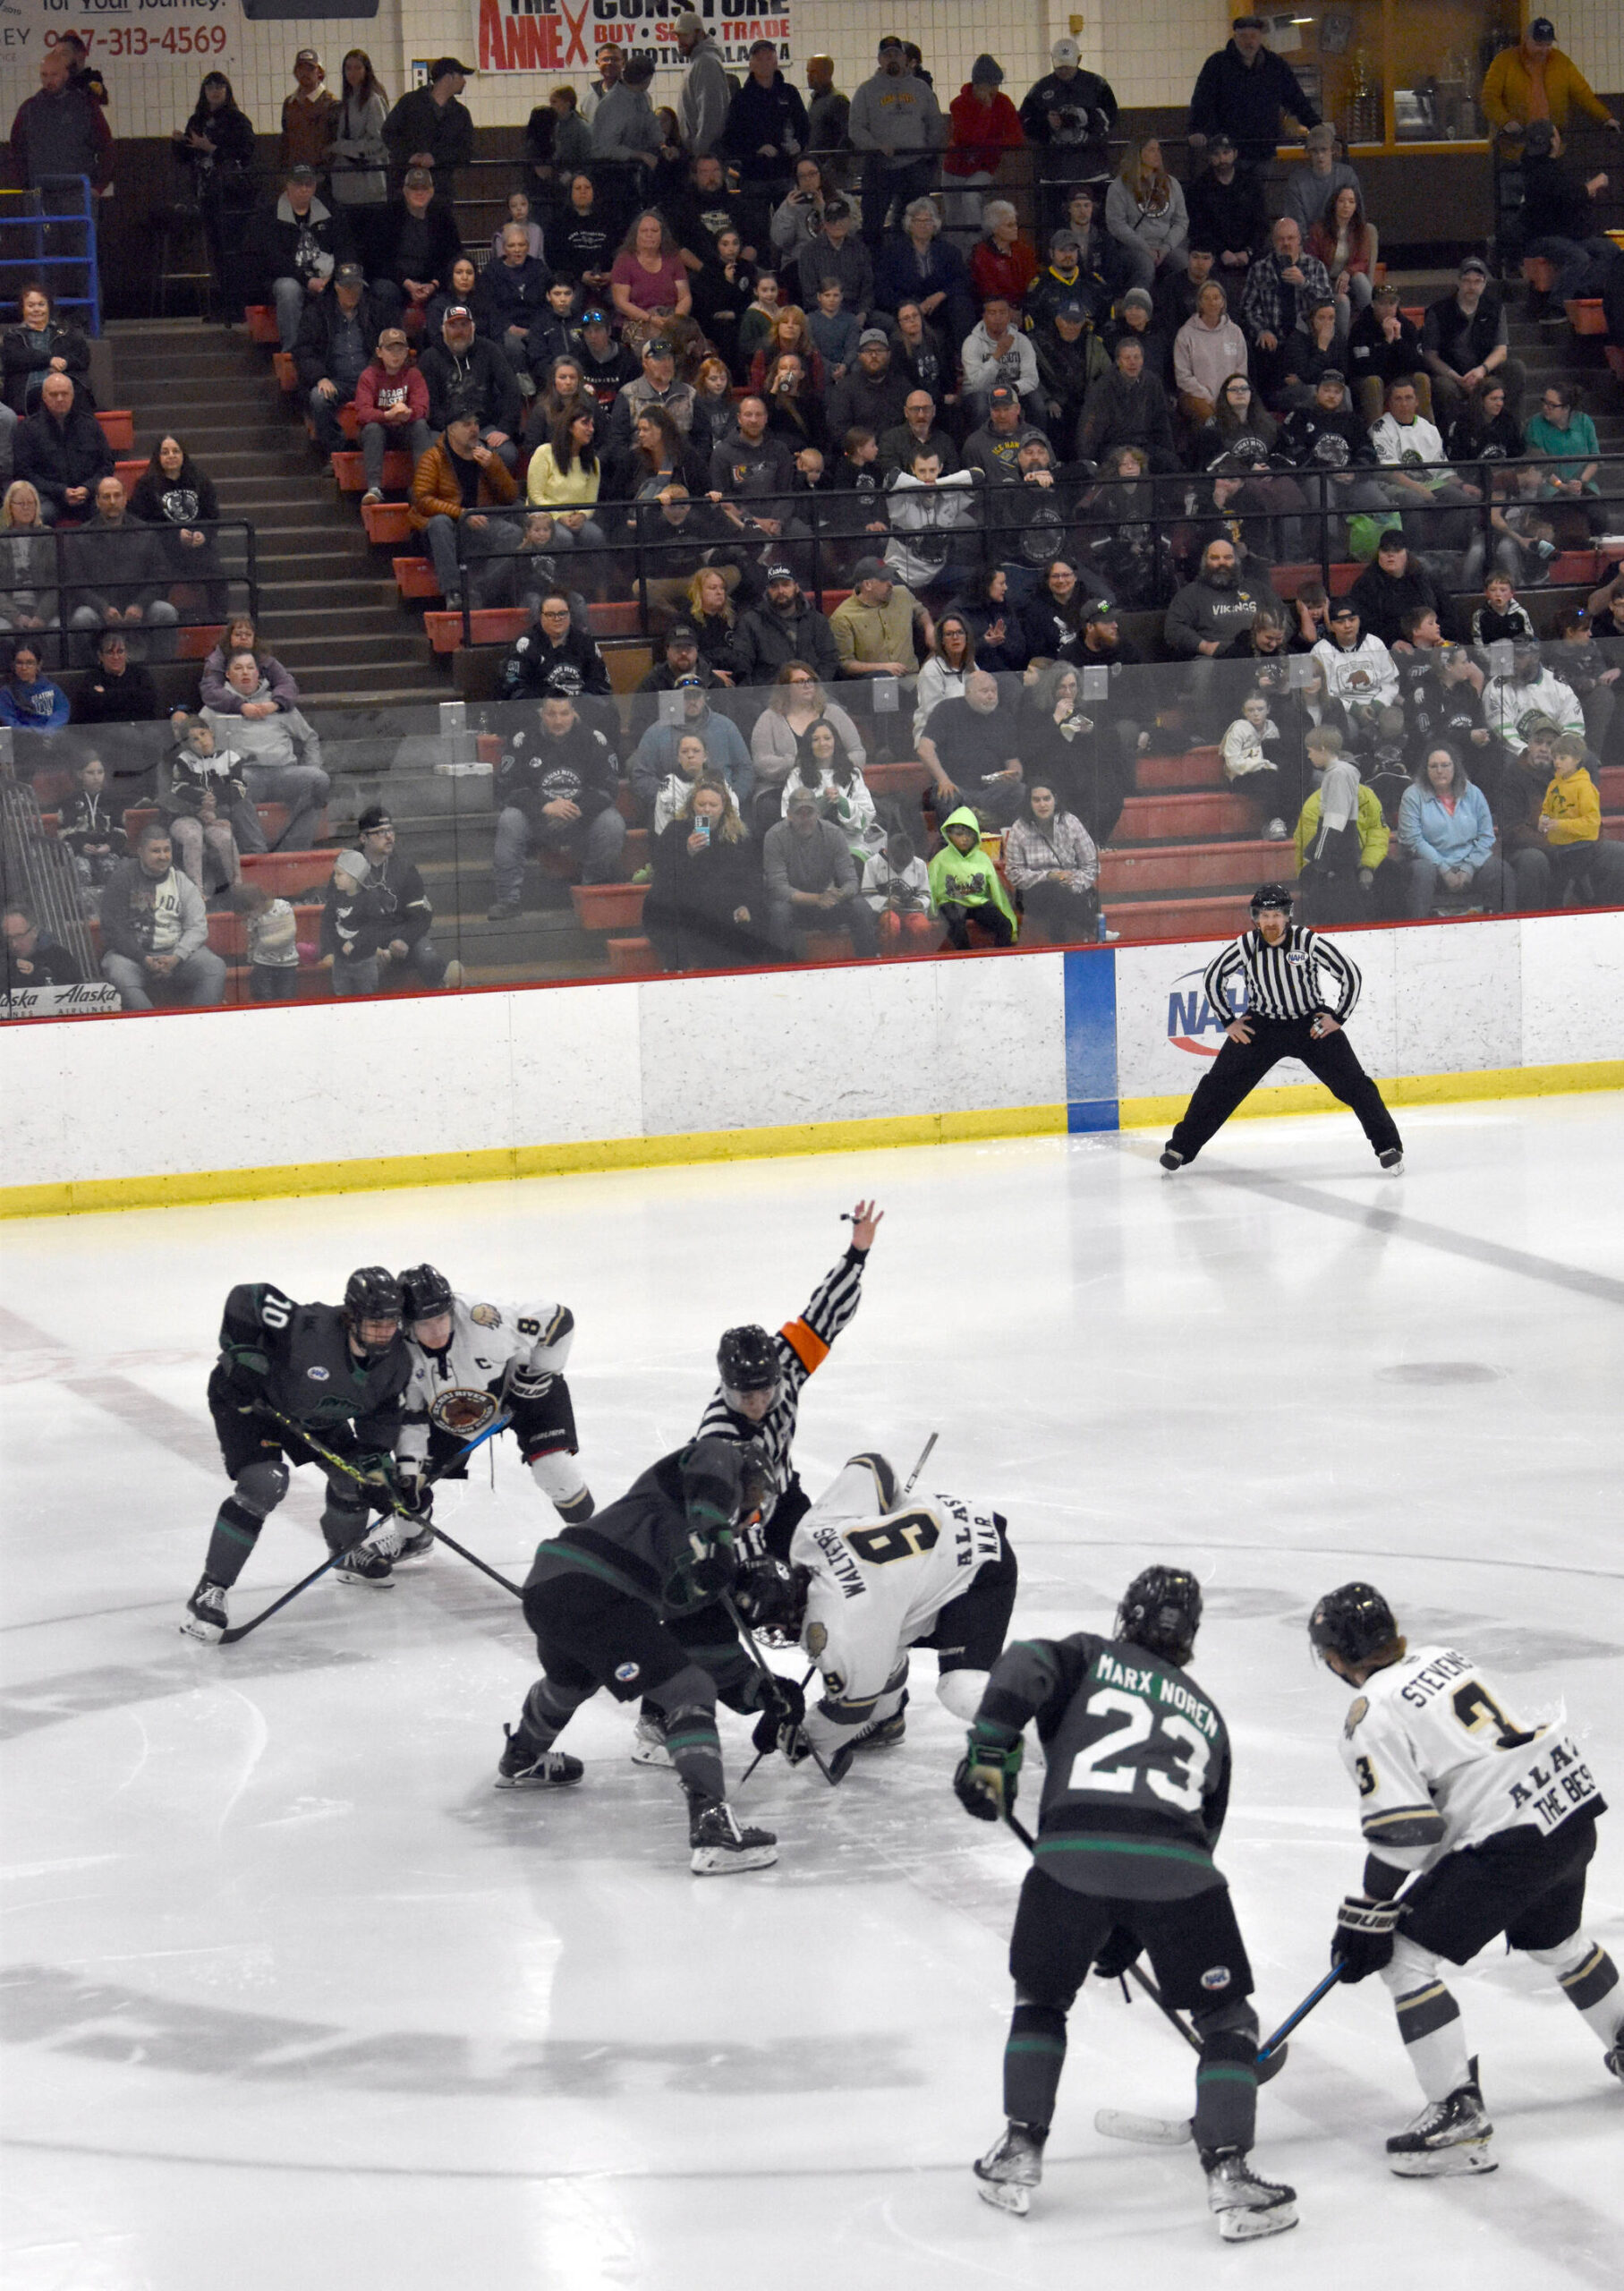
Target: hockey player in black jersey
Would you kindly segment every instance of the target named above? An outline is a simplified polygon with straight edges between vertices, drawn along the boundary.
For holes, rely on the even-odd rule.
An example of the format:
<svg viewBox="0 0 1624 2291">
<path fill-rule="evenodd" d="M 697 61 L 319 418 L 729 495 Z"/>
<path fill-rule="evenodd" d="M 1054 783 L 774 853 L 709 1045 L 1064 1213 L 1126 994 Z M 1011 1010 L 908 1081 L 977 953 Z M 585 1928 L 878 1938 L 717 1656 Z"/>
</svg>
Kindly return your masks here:
<svg viewBox="0 0 1624 2291">
<path fill-rule="evenodd" d="M 751 1538 L 753 1550 L 786 1561 L 794 1531 L 810 1505 L 791 1458 L 802 1391 L 859 1306 L 863 1269 L 884 1214 L 873 1201 L 858 1200 L 850 1216 L 854 1232 L 847 1250 L 819 1284 L 803 1312 L 774 1334 L 753 1324 L 725 1331 L 718 1352 L 718 1384 L 705 1409 L 696 1436 L 718 1438 L 749 1446 L 757 1460 L 764 1480 L 759 1519 Z M 659 1714 L 646 1699 L 636 1723 L 633 1762 L 662 1767 L 669 1764 Z"/>
<path fill-rule="evenodd" d="M 293 1433 L 262 1410 L 261 1402 L 281 1412 L 370 1477 L 377 1496 L 351 1478 L 327 1469 L 327 1497 L 320 1521 L 329 1549 L 343 1555 L 335 1571 L 341 1581 L 388 1588 L 400 1537 L 392 1525 L 366 1537 L 372 1511 L 392 1512 L 395 1495 L 407 1501 L 391 1452 L 400 1427 L 411 1363 L 402 1335 L 399 1285 L 388 1271 L 372 1266 L 351 1274 L 342 1307 L 295 1303 L 269 1283 L 239 1284 L 228 1293 L 220 1333 L 221 1352 L 208 1385 L 208 1403 L 233 1490 L 216 1515 L 201 1580 L 188 1603 L 182 1631 L 207 1642 L 218 1642 L 228 1624 L 225 1592 L 237 1579 L 267 1519 L 288 1491 L 291 1467 L 321 1461 Z"/>
<path fill-rule="evenodd" d="M 799 1690 L 750 1663 L 723 1604 L 740 1573 L 735 1535 L 755 1495 L 747 1458 L 735 1443 L 701 1436 L 649 1468 L 619 1500 L 540 1546 L 523 1589 L 524 1612 L 535 1635 L 543 1674 L 530 1691 L 499 1763 L 495 1785 L 506 1789 L 560 1787 L 580 1782 L 582 1763 L 552 1747 L 575 1710 L 602 1686 L 621 1701 L 646 1696 L 662 1721 L 665 1745 L 688 1799 L 692 1869 L 701 1876 L 757 1869 L 775 1861 L 777 1839 L 768 1831 L 740 1827 L 728 1809 L 715 1710 L 718 1696 L 735 1710 L 764 1712 L 784 1725 L 798 1725 L 805 1709 Z"/>
<path fill-rule="evenodd" d="M 1228 1732 L 1215 1706 L 1186 1674 L 1201 1616 L 1200 1585 L 1186 1571 L 1152 1565 L 1127 1588 L 1110 1639 L 1089 1633 L 1012 1643 L 993 1666 L 953 1784 L 968 1812 L 990 1821 L 1012 1812 L 1026 1725 L 1034 1718 L 1047 1760 L 1033 1867 L 1025 1878 L 1009 1953 L 1017 1997 L 1003 2065 L 1007 2130 L 974 2167 L 980 2194 L 997 2208 L 1025 2214 L 1038 2181 L 1066 2051 L 1067 2011 L 1090 1968 L 1110 1979 L 1147 1951 L 1166 2003 L 1189 2010 L 1202 2043 L 1193 2130 L 1224 2240 L 1267 2236 L 1296 2225 L 1295 2191 L 1256 2176 L 1246 2162 L 1254 2130 L 1258 2022 L 1251 2005 L 1252 1974 L 1225 1879 L 1212 1859 L 1227 1810 L 1231 1765 Z"/>
</svg>

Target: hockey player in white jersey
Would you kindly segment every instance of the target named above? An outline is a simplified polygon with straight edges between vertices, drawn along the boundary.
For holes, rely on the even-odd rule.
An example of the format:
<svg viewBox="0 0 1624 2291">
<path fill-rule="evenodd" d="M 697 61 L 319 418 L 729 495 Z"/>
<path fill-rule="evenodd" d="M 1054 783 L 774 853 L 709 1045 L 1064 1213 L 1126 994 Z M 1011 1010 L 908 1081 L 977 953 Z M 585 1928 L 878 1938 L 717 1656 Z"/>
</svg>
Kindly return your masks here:
<svg viewBox="0 0 1624 2291">
<path fill-rule="evenodd" d="M 746 1620 L 786 1644 L 800 1644 L 821 1674 L 822 1696 L 799 1726 L 782 1729 L 776 1742 L 793 1764 L 814 1752 L 838 1780 L 859 1746 L 887 1747 L 903 1739 L 911 1648 L 928 1648 L 938 1655 L 938 1696 L 954 1716 L 967 1722 L 979 1704 L 991 1665 L 1001 1653 L 1017 1587 L 1018 1568 L 1003 1518 L 943 1492 L 900 1502 L 895 1471 L 883 1455 L 855 1455 L 796 1526 L 787 1566 L 770 1558 L 757 1564 L 739 1590 L 738 1605 Z M 773 1736 L 758 1731 L 757 1748 L 773 1747 Z"/>
<path fill-rule="evenodd" d="M 396 1442 L 397 1461 L 421 1477 L 429 1464 L 442 1464 L 497 1414 L 504 1412 L 536 1484 L 567 1525 L 591 1518 L 595 1505 L 576 1458 L 576 1428 L 565 1369 L 573 1343 L 575 1323 L 567 1307 L 546 1302 L 504 1306 L 458 1294 L 438 1268 L 425 1263 L 398 1275 L 412 1374 L 403 1402 L 404 1422 Z M 400 1555 L 406 1560 L 424 1556 L 434 1540 L 426 1529 L 408 1541 Z"/>
<path fill-rule="evenodd" d="M 1549 1971 L 1602 2042 L 1607 2068 L 1624 2082 L 1624 1995 L 1614 1962 L 1581 1930 L 1586 1874 L 1604 1801 L 1585 1758 L 1562 1722 L 1528 1728 L 1513 1716 L 1504 1695 L 1465 1654 L 1439 1644 L 1409 1649 L 1386 1599 L 1369 1584 L 1348 1583 L 1322 1597 L 1310 1620 L 1310 1640 L 1330 1669 L 1357 1691 L 1344 1724 L 1341 1754 L 1359 1793 L 1362 1831 L 1368 1848 L 1361 1893 L 1343 1901 L 1331 1948 L 1348 1981 L 1379 1972 L 1393 1997 L 1401 2035 L 1428 2103 L 1410 2125 L 1386 2142 L 1390 2169 L 1406 2177 L 1492 2171 L 1492 2129 L 1455 1999 L 1439 1974 L 1440 1958 L 1462 1965 L 1499 1936 Z"/>
</svg>

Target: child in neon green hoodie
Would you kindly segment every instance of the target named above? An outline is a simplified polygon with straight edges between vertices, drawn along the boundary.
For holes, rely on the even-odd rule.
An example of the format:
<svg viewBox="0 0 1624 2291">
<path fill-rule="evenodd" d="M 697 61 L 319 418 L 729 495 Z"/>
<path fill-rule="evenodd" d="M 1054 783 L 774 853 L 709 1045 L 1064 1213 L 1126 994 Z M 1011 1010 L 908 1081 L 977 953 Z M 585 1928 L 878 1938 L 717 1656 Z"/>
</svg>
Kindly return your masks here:
<svg viewBox="0 0 1624 2291">
<path fill-rule="evenodd" d="M 991 934 L 1000 947 L 1013 943 L 1018 933 L 1016 917 L 998 871 L 981 846 L 981 828 L 974 810 L 964 805 L 951 813 L 941 826 L 944 841 L 930 863 L 928 873 L 931 893 L 954 949 L 969 948 L 968 922 L 972 917 Z"/>
</svg>

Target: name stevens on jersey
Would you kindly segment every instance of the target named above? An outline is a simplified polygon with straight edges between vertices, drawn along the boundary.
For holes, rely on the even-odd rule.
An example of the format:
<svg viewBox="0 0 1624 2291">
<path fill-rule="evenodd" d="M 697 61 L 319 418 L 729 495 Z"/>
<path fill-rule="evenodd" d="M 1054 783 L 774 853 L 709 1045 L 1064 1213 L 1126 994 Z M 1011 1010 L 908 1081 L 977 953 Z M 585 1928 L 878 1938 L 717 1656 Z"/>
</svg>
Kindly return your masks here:
<svg viewBox="0 0 1624 2291">
<path fill-rule="evenodd" d="M 1101 1652 L 1095 1665 L 1095 1675 L 1103 1682 L 1172 1706 L 1184 1712 L 1204 1735 L 1212 1740 L 1217 1734 L 1217 1717 L 1212 1708 L 1178 1682 L 1149 1668 L 1140 1669 L 1123 1664 L 1108 1652 Z"/>
<path fill-rule="evenodd" d="M 1419 1671 L 1401 1690 L 1400 1699 L 1412 1708 L 1420 1709 L 1451 1681 L 1470 1672 L 1472 1665 L 1463 1656 L 1450 1650 Z"/>
</svg>

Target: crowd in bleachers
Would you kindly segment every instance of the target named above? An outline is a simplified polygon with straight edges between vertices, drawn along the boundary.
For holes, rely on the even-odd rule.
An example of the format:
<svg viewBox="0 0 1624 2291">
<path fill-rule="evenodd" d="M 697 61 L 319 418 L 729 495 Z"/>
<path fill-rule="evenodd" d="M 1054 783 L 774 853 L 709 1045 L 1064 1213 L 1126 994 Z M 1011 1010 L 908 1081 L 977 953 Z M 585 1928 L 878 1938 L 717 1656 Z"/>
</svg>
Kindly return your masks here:
<svg viewBox="0 0 1624 2291">
<path fill-rule="evenodd" d="M 282 121 L 281 181 L 253 200 L 253 130 L 215 72 L 174 146 L 193 179 L 226 298 L 262 308 L 318 450 L 347 460 L 373 537 L 412 535 L 460 642 L 514 624 L 497 683 L 500 720 L 491 920 L 520 916 L 531 856 L 590 885 L 644 880 L 643 927 L 667 966 L 1100 933 L 1101 863 L 1146 754 L 1212 747 L 1257 838 L 1293 844 L 1312 920 L 1624 899 L 1624 848 L 1602 835 L 1601 768 L 1620 751 L 1624 581 L 1606 579 L 1596 541 L 1624 525 L 1624 464 L 1609 464 L 1571 379 L 1530 393 L 1490 260 L 1475 254 L 1420 308 L 1385 276 L 1365 185 L 1256 18 L 1241 16 L 1193 92 L 1182 180 L 1158 139 L 1120 146 L 1115 93 L 1065 37 L 1018 106 L 990 54 L 945 106 L 917 47 L 890 37 L 849 102 L 816 57 L 804 100 L 763 39 L 735 80 L 699 17 L 679 19 L 680 100 L 655 109 L 652 58 L 609 44 L 585 97 L 563 87 L 532 115 L 504 223 L 473 246 L 455 204 L 474 147 L 455 56 L 394 105 L 358 49 L 329 93 L 319 55 L 301 50 Z M 211 481 L 170 436 L 128 493 L 89 395 L 88 345 L 31 286 L 0 343 L 12 479 L 0 510 L 0 624 L 14 634 L 0 719 L 23 737 L 171 718 L 174 747 L 122 769 L 115 738 L 77 758 L 61 828 L 125 1006 L 142 1007 L 125 918 L 162 914 L 167 992 L 208 1001 L 221 987 L 196 925 L 211 899 L 246 913 L 242 858 L 309 848 L 320 832 L 328 778 L 294 682 L 247 629 L 222 627 L 192 704 L 166 708 L 143 664 L 172 659 L 180 624 L 224 625 L 230 608 Z M 1531 309 L 1556 329 L 1577 297 L 1624 319 L 1624 252 L 1592 227 L 1609 183 L 1567 155 L 1568 112 L 1617 124 L 1549 41 L 1530 33 L 1483 100 L 1521 146 Z M 319 939 L 335 992 L 369 992 L 409 948 L 366 838 L 338 859 Z M 625 716 L 594 625 L 634 593 L 658 654 Z M 1586 599 L 1542 652 L 1527 601 L 1563 560 L 1587 567 Z M 1025 152 L 1035 230 L 999 189 Z M 248 940 L 270 938 L 285 975 L 288 919 L 254 912 Z M 71 702 L 51 664 L 95 669 Z M 1275 180 L 1276 145 L 1296 138 L 1305 156 Z M 419 984 L 446 983 L 433 953 L 408 964 Z"/>
</svg>

